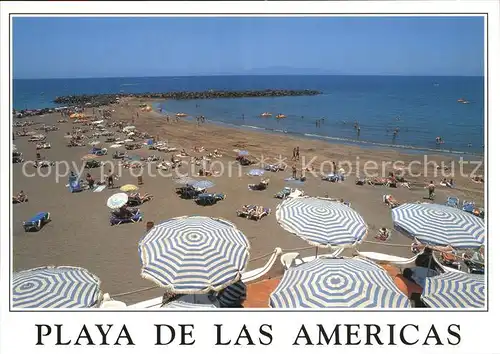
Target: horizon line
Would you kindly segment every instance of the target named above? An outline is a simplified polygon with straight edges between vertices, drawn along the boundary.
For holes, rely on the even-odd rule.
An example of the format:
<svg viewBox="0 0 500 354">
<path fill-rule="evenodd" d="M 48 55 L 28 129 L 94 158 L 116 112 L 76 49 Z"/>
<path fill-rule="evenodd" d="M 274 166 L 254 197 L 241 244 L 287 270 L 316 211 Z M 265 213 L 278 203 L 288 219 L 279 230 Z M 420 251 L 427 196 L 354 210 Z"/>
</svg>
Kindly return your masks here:
<svg viewBox="0 0 500 354">
<path fill-rule="evenodd" d="M 429 74 L 415 75 L 389 74 L 328 74 L 330 73 L 322 74 L 271 74 L 273 73 L 265 74 L 240 74 L 232 73 L 226 74 L 222 73 L 220 74 L 203 74 L 193 75 L 195 74 L 187 75 L 164 75 L 142 76 L 104 76 L 82 77 L 55 77 L 33 78 L 12 78 L 12 80 L 67 80 L 90 79 L 112 79 L 135 78 L 171 78 L 194 77 L 228 76 L 299 76 L 361 76 L 378 77 L 382 76 L 405 77 L 484 77 L 484 75 L 434 75 Z"/>
</svg>

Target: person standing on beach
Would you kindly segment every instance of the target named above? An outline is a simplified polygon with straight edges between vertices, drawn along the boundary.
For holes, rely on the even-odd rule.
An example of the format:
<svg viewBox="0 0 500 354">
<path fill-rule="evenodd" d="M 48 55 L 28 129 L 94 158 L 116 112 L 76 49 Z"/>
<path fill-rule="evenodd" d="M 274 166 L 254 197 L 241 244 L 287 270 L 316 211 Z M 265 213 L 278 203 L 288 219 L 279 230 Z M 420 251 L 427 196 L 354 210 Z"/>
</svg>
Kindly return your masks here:
<svg viewBox="0 0 500 354">
<path fill-rule="evenodd" d="M 333 173 L 336 174 L 337 169 L 335 161 L 332 161 L 333 167 Z"/>
<path fill-rule="evenodd" d="M 430 181 L 430 182 L 426 188 L 428 189 L 428 199 L 432 200 L 434 199 L 435 191 L 435 186 L 433 182 L 434 181 Z"/>
<path fill-rule="evenodd" d="M 294 146 L 293 151 L 292 161 L 295 160 L 296 156 L 296 149 Z"/>
<path fill-rule="evenodd" d="M 292 177 L 293 179 L 297 179 L 297 169 L 295 163 L 292 167 Z"/>
<path fill-rule="evenodd" d="M 111 169 L 109 169 L 107 177 L 108 187 L 109 188 L 114 188 L 114 175 Z"/>
<path fill-rule="evenodd" d="M 298 161 L 300 156 L 300 151 L 298 145 L 296 148 L 296 155 L 295 153 L 296 157 L 297 162 Z"/>
</svg>

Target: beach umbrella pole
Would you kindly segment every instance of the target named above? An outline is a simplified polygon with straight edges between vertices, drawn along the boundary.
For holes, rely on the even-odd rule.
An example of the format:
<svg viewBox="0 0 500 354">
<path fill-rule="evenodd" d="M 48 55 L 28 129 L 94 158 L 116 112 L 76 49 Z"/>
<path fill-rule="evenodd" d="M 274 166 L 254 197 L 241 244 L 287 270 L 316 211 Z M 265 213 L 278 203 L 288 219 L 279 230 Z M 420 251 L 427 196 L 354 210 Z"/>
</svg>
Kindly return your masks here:
<svg viewBox="0 0 500 354">
<path fill-rule="evenodd" d="M 315 258 L 318 258 L 318 247 L 316 247 L 316 253 Z"/>
</svg>

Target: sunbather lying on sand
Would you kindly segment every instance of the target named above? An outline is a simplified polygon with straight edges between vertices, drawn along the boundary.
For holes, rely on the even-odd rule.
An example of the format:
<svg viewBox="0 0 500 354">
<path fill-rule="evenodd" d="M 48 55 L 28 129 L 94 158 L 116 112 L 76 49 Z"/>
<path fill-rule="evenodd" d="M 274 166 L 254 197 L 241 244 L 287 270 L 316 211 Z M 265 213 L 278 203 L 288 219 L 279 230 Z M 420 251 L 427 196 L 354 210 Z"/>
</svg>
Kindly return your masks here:
<svg viewBox="0 0 500 354">
<path fill-rule="evenodd" d="M 391 195 L 384 195 L 383 197 L 383 201 L 392 208 L 394 208 L 400 205 L 398 201 Z"/>
<path fill-rule="evenodd" d="M 391 234 L 389 230 L 387 228 L 383 227 L 378 231 L 378 232 L 376 236 L 374 237 L 378 240 L 384 242 L 388 240 L 390 238 Z"/>
<path fill-rule="evenodd" d="M 471 178 L 472 182 L 477 183 L 484 183 L 484 179 L 482 177 L 478 176 L 475 176 Z"/>
<path fill-rule="evenodd" d="M 143 195 L 142 195 L 138 192 L 136 193 L 134 193 L 130 194 L 129 199 L 133 199 L 141 203 L 141 204 L 145 202 L 149 201 L 153 199 L 153 195 L 146 193 Z"/>
<path fill-rule="evenodd" d="M 27 195 L 21 190 L 17 195 L 12 197 L 12 202 L 15 203 L 20 203 L 27 202 L 28 200 Z"/>
<path fill-rule="evenodd" d="M 204 147 L 203 146 L 199 147 L 196 146 L 192 149 L 196 152 L 201 152 L 205 151 Z"/>
</svg>

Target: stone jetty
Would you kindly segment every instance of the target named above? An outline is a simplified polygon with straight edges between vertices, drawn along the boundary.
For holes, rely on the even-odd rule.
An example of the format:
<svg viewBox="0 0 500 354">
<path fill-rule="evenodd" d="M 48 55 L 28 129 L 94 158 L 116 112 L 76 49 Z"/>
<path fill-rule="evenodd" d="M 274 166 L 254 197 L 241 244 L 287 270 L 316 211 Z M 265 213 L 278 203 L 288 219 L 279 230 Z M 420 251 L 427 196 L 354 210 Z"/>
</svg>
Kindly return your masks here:
<svg viewBox="0 0 500 354">
<path fill-rule="evenodd" d="M 125 93 L 111 94 L 83 95 L 77 95 L 56 97 L 53 103 L 78 106 L 85 105 L 88 107 L 97 107 L 116 103 L 117 99 L 129 97 L 144 99 L 164 99 L 183 100 L 206 99 L 235 98 L 266 97 L 304 96 L 312 96 L 321 94 L 322 92 L 315 90 L 291 90 L 270 89 L 266 90 L 229 91 L 218 91 L 212 90 L 199 92 L 183 91 L 159 93 L 149 93 L 129 94 Z"/>
</svg>

